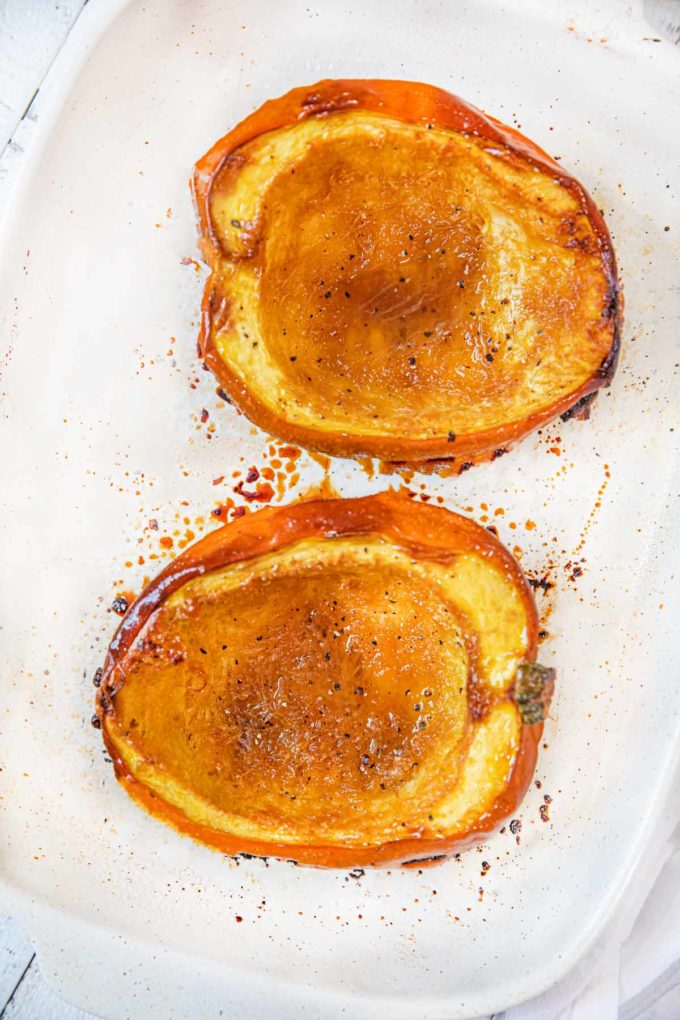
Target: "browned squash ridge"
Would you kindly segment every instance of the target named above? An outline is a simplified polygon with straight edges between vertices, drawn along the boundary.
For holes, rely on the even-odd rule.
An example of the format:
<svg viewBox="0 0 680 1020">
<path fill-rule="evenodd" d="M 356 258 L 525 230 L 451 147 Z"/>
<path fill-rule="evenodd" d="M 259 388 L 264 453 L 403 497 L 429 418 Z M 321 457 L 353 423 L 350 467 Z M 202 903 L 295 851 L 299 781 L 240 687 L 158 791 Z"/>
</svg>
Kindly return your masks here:
<svg viewBox="0 0 680 1020">
<path fill-rule="evenodd" d="M 544 715 L 552 692 L 553 673 L 536 665 L 537 616 L 532 594 L 516 561 L 493 535 L 467 518 L 391 491 L 364 498 L 321 500 L 261 510 L 230 523 L 205 537 L 167 566 L 130 607 L 109 647 L 97 695 L 97 717 L 118 778 L 129 794 L 153 815 L 222 853 L 274 856 L 316 866 L 347 867 L 442 859 L 481 840 L 516 810 L 533 774 Z"/>
<path fill-rule="evenodd" d="M 192 182 L 204 256 L 210 268 L 203 299 L 199 352 L 229 397 L 255 424 L 284 440 L 337 456 L 370 456 L 408 464 L 446 460 L 462 465 L 485 459 L 590 398 L 612 379 L 617 363 L 622 307 L 614 253 L 604 218 L 580 183 L 530 140 L 447 92 L 426 84 L 384 80 L 324 80 L 267 102 L 237 125 L 196 164 Z"/>
</svg>

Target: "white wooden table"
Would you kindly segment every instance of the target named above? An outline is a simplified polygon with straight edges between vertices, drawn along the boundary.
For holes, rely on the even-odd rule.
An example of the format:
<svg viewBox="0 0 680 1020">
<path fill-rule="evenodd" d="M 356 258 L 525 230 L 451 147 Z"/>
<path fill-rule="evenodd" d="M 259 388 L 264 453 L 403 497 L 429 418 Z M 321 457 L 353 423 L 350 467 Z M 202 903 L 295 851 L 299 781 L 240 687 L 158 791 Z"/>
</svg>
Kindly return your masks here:
<svg viewBox="0 0 680 1020">
<path fill-rule="evenodd" d="M 25 148 L 35 127 L 36 115 L 31 106 L 46 73 L 62 46 L 86 0 L 0 0 L 0 209 L 8 198 L 12 180 L 18 169 Z M 65 1003 L 53 993 L 42 979 L 31 943 L 17 923 L 4 915 L 0 903 L 0 1019 L 5 1020 L 87 1020 L 90 1015 Z"/>
<path fill-rule="evenodd" d="M 9 198 L 12 180 L 20 165 L 23 153 L 35 127 L 37 116 L 33 102 L 45 76 L 87 0 L 0 0 L 0 209 Z M 3 913 L 0 903 L 0 1020 L 86 1020 L 90 1015 L 58 999 L 42 980 L 31 943 L 18 924 Z M 680 15 L 676 0 L 645 0 L 647 14 L 657 18 L 656 28 L 680 42 Z M 664 998 L 664 1012 L 657 1012 L 660 1003 L 650 1003 L 639 1016 L 647 1018 L 680 1016 L 680 995 L 674 995 L 680 986 L 676 985 Z"/>
</svg>

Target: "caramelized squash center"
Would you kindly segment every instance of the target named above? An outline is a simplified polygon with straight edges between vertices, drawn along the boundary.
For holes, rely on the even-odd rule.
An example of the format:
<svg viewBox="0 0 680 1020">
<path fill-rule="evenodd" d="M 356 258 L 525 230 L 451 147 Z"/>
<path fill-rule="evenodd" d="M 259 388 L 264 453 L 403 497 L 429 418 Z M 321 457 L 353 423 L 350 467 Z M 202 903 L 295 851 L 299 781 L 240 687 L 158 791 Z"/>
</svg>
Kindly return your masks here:
<svg viewBox="0 0 680 1020">
<path fill-rule="evenodd" d="M 504 148 L 459 133 L 413 125 L 362 112 L 349 112 L 262 135 L 227 158 L 211 191 L 211 214 L 225 261 L 224 294 L 231 294 L 226 321 L 216 330 L 216 348 L 271 406 L 283 407 L 293 421 L 315 421 L 322 430 L 360 425 L 365 434 L 437 436 L 479 431 L 518 420 L 577 390 L 586 376 L 596 370 L 610 346 L 599 325 L 608 285 L 595 232 L 573 191 Z"/>
<path fill-rule="evenodd" d="M 399 562 L 357 565 L 341 559 L 334 563 L 300 560 L 292 570 L 263 569 L 246 580 L 236 572 L 191 582 L 155 612 L 125 664 L 125 683 L 115 699 L 120 729 L 148 761 L 155 761 L 217 809 L 280 829 L 366 826 L 367 817 L 411 824 L 456 783 L 468 737 L 467 685 L 471 659 L 456 614 L 437 584 Z"/>
<path fill-rule="evenodd" d="M 445 388 L 456 379 L 455 368 L 469 362 L 477 386 L 483 385 L 484 369 L 481 361 L 471 359 L 476 336 L 469 312 L 480 304 L 476 289 L 484 277 L 483 220 L 474 212 L 465 211 L 465 178 L 443 162 L 434 162 L 428 147 L 396 134 L 390 144 L 353 137 L 316 143 L 290 174 L 278 177 L 269 189 L 263 234 L 265 238 L 261 284 L 261 324 L 281 367 L 301 390 L 311 381 L 324 392 L 324 399 L 353 413 L 412 412 L 428 390 Z"/>
</svg>

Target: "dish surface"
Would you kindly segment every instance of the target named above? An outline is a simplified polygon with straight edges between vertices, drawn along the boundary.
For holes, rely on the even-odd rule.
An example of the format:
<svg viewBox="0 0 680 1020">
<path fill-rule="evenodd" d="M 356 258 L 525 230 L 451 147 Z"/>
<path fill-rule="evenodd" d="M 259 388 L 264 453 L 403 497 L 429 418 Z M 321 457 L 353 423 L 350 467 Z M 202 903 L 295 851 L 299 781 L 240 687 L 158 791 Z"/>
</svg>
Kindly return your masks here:
<svg viewBox="0 0 680 1020">
<path fill-rule="evenodd" d="M 617 363 L 622 304 L 611 241 L 602 215 L 578 181 L 528 139 L 451 94 L 430 85 L 405 81 L 329 79 L 297 88 L 264 104 L 214 145 L 195 167 L 193 183 L 205 257 L 212 271 L 205 287 L 199 352 L 234 401 L 256 423 L 288 441 L 336 455 L 371 455 L 410 464 L 441 459 L 457 469 L 486 457 L 591 398 L 612 379 Z"/>
<path fill-rule="evenodd" d="M 3 231 L 0 291 L 4 343 L 2 417 L 4 566 L 0 616 L 11 623 L 3 638 L 0 817 L 3 891 L 28 920 L 44 970 L 67 997 L 106 1017 L 192 1018 L 226 1012 L 259 1018 L 308 1016 L 434 1020 L 482 1016 L 542 990 L 565 973 L 598 936 L 644 861 L 650 830 L 663 811 L 678 747 L 677 675 L 678 486 L 677 373 L 679 220 L 674 185 L 680 163 L 680 140 L 668 129 L 678 105 L 678 55 L 670 45 L 647 42 L 649 28 L 619 4 L 560 5 L 375 3 L 349 11 L 346 3 L 251 4 L 245 13 L 215 0 L 174 6 L 153 0 L 123 6 L 89 5 L 53 79 L 51 108 L 42 106 L 43 143 L 32 155 Z M 116 785 L 91 722 L 91 679 L 113 632 L 112 599 L 133 592 L 186 542 L 210 529 L 216 503 L 252 505 L 234 492 L 233 471 L 271 467 L 270 443 L 217 397 L 212 375 L 195 369 L 196 315 L 205 276 L 190 263 L 197 237 L 185 181 L 197 152 L 263 102 L 298 83 L 331 76 L 423 79 L 468 97 L 531 136 L 574 171 L 607 214 L 625 286 L 627 324 L 619 372 L 586 426 L 551 427 L 492 464 L 451 479 L 414 476 L 410 487 L 494 527 L 534 581 L 546 639 L 540 660 L 561 665 L 537 775 L 516 819 L 522 827 L 437 868 L 347 874 L 222 858 L 144 817 Z M 368 495 L 386 484 L 349 461 L 330 465 L 331 483 L 344 495 Z M 301 453 L 282 497 L 292 498 L 323 479 L 320 464 Z M 262 476 L 240 490 L 269 495 Z M 120 13 L 97 42 L 105 11 Z"/>
<path fill-rule="evenodd" d="M 247 853 L 334 868 L 439 860 L 481 842 L 515 811 L 530 782 L 555 676 L 535 662 L 539 618 L 530 587 L 510 554 L 487 530 L 464 517 L 391 491 L 357 500 L 310 500 L 241 517 L 188 548 L 150 583 L 128 610 L 109 648 L 97 690 L 97 718 L 123 788 L 150 813 L 223 853 Z"/>
</svg>

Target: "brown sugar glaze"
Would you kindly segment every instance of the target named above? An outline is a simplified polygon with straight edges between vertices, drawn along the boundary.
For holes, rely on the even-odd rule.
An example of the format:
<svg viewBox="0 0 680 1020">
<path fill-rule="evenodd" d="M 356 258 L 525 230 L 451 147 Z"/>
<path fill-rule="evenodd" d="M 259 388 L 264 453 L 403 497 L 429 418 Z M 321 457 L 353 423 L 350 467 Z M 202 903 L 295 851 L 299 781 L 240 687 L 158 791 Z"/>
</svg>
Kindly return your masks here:
<svg viewBox="0 0 680 1020">
<path fill-rule="evenodd" d="M 234 400 L 258 425 L 288 440 L 335 455 L 369 455 L 409 464 L 433 461 L 458 468 L 488 458 L 576 404 L 610 381 L 618 357 L 621 303 L 611 242 L 602 216 L 580 184 L 533 143 L 454 96 L 427 85 L 389 81 L 338 80 L 297 89 L 262 106 L 216 144 L 197 165 L 193 185 L 206 258 L 213 271 L 204 292 L 200 353 Z M 481 159 L 502 161 L 509 179 L 494 182 L 506 194 L 510 216 L 521 213 L 542 261 L 531 271 L 532 254 L 525 252 L 521 298 L 506 272 L 501 292 L 493 293 L 494 249 L 466 182 Z M 257 146 L 272 132 L 312 120 L 327 124 L 326 134 L 310 142 L 309 154 L 270 181 L 254 220 L 221 222 L 215 204 L 257 157 Z M 221 348 L 220 333 L 250 334 L 239 318 L 240 296 L 226 266 L 251 266 L 259 293 L 257 315 L 268 353 L 288 392 L 284 412 L 265 400 L 253 381 L 262 375 L 257 363 L 237 369 Z M 590 321 L 572 375 L 579 383 L 569 390 L 553 332 L 583 330 L 583 320 Z M 342 116 L 359 112 L 384 118 L 386 133 L 378 145 L 342 129 Z M 571 203 L 550 214 L 550 189 L 536 192 L 531 209 L 521 179 L 530 167 L 547 182 L 558 182 Z M 536 318 L 537 328 L 521 358 L 513 347 L 513 303 L 520 318 Z M 443 137 L 432 155 L 435 132 L 460 132 L 470 151 L 449 152 L 452 142 Z M 428 435 L 413 430 L 427 408 L 437 407 Z M 420 133 L 400 139 L 398 123 L 417 126 Z M 331 409 L 338 417 L 337 426 L 319 427 Z M 367 435 L 352 430 L 358 420 L 367 423 Z M 304 419 L 294 411 L 307 402 L 310 412 Z M 537 381 L 525 379 L 528 360 Z"/>
<path fill-rule="evenodd" d="M 129 793 L 150 811 L 196 839 L 224 852 L 279 856 L 321 866 L 383 864 L 445 856 L 479 841 L 515 810 L 532 777 L 542 725 L 523 726 L 499 794 L 478 817 L 451 833 L 428 824 L 421 800 L 444 795 L 463 765 L 476 724 L 496 708 L 515 704 L 512 683 L 493 690 L 471 621 L 454 605 L 434 595 L 426 571 L 472 557 L 498 570 L 524 616 L 521 658 L 535 659 L 538 620 L 531 592 L 516 562 L 493 536 L 470 520 L 392 492 L 356 500 L 320 500 L 258 511 L 213 532 L 168 565 L 131 606 L 111 644 L 98 690 L 98 713 L 117 774 Z M 163 770 L 189 778 L 191 789 L 222 809 L 248 802 L 250 822 L 274 825 L 283 838 L 265 840 L 221 831 L 190 817 L 141 780 L 121 749 L 121 739 L 150 760 L 162 759 Z M 350 556 L 319 569 L 318 553 L 289 571 L 280 560 L 275 570 L 258 574 L 255 566 L 312 540 L 330 548 L 329 540 L 357 541 Z M 412 567 L 353 561 L 376 537 L 408 555 Z M 390 833 L 390 838 L 372 845 L 340 845 L 332 826 L 359 815 L 361 834 Z M 231 589 L 191 589 L 237 564 L 245 571 Z M 411 791 L 409 773 L 415 760 L 427 772 Z M 317 833 L 315 840 L 286 842 L 285 831 Z M 460 685 L 440 683 L 443 675 L 461 677 Z M 399 838 L 398 827 L 408 818 L 407 838 Z M 450 642 L 453 627 L 465 641 Z"/>
</svg>

